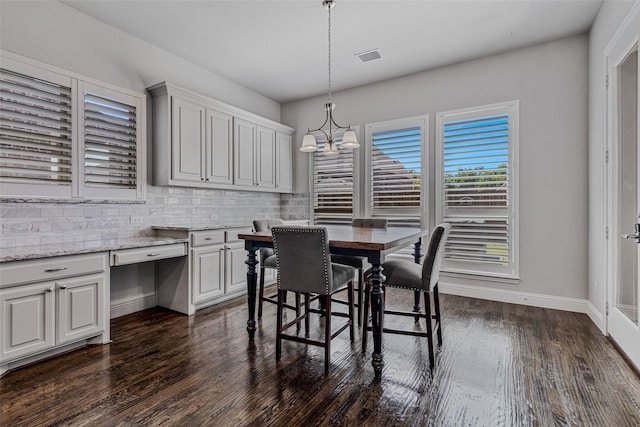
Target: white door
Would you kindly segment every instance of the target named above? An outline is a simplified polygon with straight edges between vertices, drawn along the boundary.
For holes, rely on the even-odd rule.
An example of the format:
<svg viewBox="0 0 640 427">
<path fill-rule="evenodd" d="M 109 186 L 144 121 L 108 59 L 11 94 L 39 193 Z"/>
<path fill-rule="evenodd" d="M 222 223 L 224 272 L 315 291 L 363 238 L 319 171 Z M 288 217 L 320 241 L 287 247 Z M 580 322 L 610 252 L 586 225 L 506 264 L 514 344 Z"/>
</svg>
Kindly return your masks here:
<svg viewBox="0 0 640 427">
<path fill-rule="evenodd" d="M 612 233 L 610 233 L 612 260 L 610 267 L 612 271 L 608 297 L 607 331 L 637 368 L 640 369 L 640 327 L 638 321 L 638 309 L 640 301 L 639 289 L 640 255 L 638 249 L 640 238 L 640 176 L 639 172 L 640 158 L 638 123 L 640 113 L 638 39 L 640 24 L 640 13 L 635 13 L 635 19 L 629 20 L 612 44 L 608 57 L 610 85 L 609 101 L 610 155 L 612 200 L 611 223 Z"/>
</svg>

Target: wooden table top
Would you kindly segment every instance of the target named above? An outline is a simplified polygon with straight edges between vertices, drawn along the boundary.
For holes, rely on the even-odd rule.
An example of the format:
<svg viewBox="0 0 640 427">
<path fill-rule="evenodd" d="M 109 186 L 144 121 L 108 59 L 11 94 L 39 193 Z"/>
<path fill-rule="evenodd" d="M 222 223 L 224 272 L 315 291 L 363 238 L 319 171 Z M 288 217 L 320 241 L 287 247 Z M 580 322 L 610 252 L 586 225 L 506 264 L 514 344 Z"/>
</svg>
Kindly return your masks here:
<svg viewBox="0 0 640 427">
<path fill-rule="evenodd" d="M 328 232 L 330 247 L 366 250 L 383 251 L 402 246 L 408 245 L 414 243 L 417 239 L 426 235 L 428 230 L 419 228 L 397 227 L 389 227 L 385 229 L 373 228 L 354 227 L 347 225 L 330 225 L 324 226 Z M 254 241 L 268 242 L 272 242 L 272 236 L 270 231 L 246 233 L 237 234 L 239 239 Z"/>
</svg>

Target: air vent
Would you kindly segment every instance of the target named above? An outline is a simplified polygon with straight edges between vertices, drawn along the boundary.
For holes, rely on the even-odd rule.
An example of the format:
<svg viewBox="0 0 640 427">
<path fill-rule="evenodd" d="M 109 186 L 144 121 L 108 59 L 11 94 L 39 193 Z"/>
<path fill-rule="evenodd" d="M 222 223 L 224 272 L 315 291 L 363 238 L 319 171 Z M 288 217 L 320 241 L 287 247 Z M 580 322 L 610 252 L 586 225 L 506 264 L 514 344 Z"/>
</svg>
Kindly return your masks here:
<svg viewBox="0 0 640 427">
<path fill-rule="evenodd" d="M 371 50 L 355 54 L 356 58 L 357 57 L 364 63 L 383 58 L 377 49 L 372 49 L 374 50 Z"/>
</svg>

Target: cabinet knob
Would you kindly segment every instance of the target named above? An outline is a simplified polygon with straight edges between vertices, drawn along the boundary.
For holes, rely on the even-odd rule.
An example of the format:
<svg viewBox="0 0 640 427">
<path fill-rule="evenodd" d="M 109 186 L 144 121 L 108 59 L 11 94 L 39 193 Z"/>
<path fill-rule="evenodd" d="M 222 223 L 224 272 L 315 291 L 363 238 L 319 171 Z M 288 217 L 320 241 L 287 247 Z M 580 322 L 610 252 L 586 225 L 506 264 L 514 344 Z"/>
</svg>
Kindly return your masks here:
<svg viewBox="0 0 640 427">
<path fill-rule="evenodd" d="M 46 292 L 53 292 L 54 288 L 53 290 L 53 287 L 48 287 L 50 288 L 46 288 L 45 291 Z"/>
<path fill-rule="evenodd" d="M 58 285 L 58 288 L 63 290 L 68 288 L 67 287 L 66 285 L 65 285 Z"/>
<path fill-rule="evenodd" d="M 59 268 L 45 269 L 44 271 L 48 273 L 50 272 L 54 272 L 63 271 L 67 269 L 67 267 L 63 267 Z"/>
</svg>

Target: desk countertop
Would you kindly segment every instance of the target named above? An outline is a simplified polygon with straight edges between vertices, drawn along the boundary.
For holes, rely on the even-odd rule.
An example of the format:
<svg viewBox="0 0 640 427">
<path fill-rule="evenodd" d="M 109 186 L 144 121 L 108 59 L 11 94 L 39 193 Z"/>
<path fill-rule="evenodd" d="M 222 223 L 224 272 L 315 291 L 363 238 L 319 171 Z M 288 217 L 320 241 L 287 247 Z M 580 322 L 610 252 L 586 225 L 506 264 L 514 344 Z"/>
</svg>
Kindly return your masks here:
<svg viewBox="0 0 640 427">
<path fill-rule="evenodd" d="M 67 242 L 51 244 L 45 244 L 29 246 L 19 246 L 15 248 L 0 250 L 0 263 L 58 256 L 71 255 L 100 252 L 123 249 L 165 245 L 176 243 L 186 243 L 188 239 L 149 236 L 151 237 L 138 237 L 122 239 L 110 239 L 93 241 L 77 242 Z"/>
</svg>

